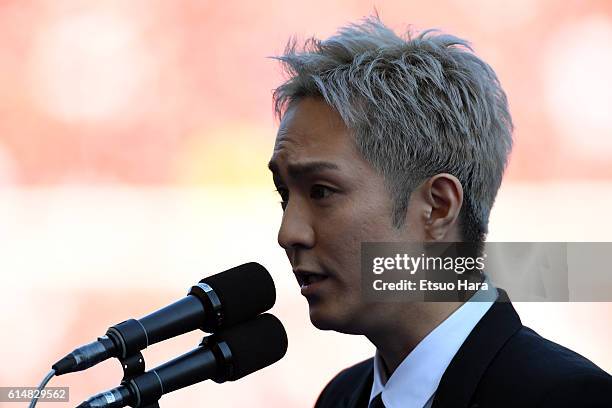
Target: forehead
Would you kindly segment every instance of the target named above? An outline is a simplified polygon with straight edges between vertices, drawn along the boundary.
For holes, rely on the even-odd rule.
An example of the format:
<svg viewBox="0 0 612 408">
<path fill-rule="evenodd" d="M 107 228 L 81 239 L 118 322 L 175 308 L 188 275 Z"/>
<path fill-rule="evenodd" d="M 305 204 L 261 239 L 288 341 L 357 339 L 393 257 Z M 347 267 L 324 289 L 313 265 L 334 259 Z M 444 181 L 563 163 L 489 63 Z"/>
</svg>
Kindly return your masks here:
<svg viewBox="0 0 612 408">
<path fill-rule="evenodd" d="M 312 98 L 304 98 L 291 105 L 284 115 L 277 134 L 271 162 L 290 161 L 297 161 L 311 159 L 319 159 L 336 160 L 361 158 L 349 129 L 345 125 L 340 116 L 336 111 L 320 99 Z"/>
</svg>

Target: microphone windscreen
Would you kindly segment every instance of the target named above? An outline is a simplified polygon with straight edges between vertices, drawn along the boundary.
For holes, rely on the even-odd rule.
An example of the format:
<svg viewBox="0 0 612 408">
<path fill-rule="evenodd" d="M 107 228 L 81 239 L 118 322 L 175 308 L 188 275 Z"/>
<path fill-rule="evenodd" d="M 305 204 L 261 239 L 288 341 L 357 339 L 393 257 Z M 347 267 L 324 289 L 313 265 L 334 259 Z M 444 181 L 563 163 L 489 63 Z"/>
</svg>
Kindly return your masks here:
<svg viewBox="0 0 612 408">
<path fill-rule="evenodd" d="M 208 277 L 199 281 L 210 286 L 218 296 L 222 306 L 223 314 L 223 321 L 220 327 L 230 327 L 268 310 L 274 305 L 276 297 L 274 282 L 267 270 L 261 264 L 250 262 Z"/>
<path fill-rule="evenodd" d="M 216 342 L 225 341 L 230 349 L 232 356 L 233 371 L 229 381 L 233 381 L 266 367 L 281 359 L 285 355 L 288 345 L 287 334 L 281 322 L 275 316 L 266 313 L 240 325 L 215 333 Z"/>
</svg>

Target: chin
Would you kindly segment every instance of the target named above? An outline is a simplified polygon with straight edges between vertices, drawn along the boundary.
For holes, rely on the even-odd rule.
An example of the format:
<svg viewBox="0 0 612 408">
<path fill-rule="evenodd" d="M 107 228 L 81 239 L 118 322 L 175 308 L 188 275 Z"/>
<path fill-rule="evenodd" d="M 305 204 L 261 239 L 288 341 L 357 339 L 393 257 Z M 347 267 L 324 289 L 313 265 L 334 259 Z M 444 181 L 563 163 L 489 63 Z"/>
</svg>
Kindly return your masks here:
<svg viewBox="0 0 612 408">
<path fill-rule="evenodd" d="M 358 328 L 357 322 L 352 318 L 330 307 L 326 308 L 322 304 L 318 304 L 309 301 L 309 314 L 311 322 L 318 330 L 331 330 L 342 333 L 349 334 L 363 334 Z"/>
<path fill-rule="evenodd" d="M 336 331 L 338 326 L 329 320 L 317 318 L 311 315 L 310 318 L 311 322 L 313 326 L 320 330 L 332 330 Z"/>
</svg>

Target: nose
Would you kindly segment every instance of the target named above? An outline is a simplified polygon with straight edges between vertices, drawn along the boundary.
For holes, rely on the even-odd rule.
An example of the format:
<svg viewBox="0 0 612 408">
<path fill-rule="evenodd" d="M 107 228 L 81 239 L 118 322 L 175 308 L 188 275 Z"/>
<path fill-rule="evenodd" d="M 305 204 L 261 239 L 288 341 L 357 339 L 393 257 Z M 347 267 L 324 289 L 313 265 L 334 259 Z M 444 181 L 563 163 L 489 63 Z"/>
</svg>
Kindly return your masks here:
<svg viewBox="0 0 612 408">
<path fill-rule="evenodd" d="M 299 248 L 312 248 L 315 244 L 315 234 L 310 215 L 305 207 L 300 205 L 299 202 L 290 200 L 287 205 L 284 212 L 280 228 L 278 234 L 278 244 L 287 251 Z"/>
</svg>

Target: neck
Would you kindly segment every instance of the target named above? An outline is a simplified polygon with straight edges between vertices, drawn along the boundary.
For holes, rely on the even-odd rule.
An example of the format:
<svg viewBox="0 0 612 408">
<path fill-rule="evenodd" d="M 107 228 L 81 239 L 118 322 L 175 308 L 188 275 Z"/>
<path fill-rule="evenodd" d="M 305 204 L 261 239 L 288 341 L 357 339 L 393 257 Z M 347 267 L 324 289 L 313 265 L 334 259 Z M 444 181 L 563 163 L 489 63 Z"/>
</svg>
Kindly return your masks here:
<svg viewBox="0 0 612 408">
<path fill-rule="evenodd" d="M 430 302 L 428 303 L 413 303 L 410 308 L 400 304 L 393 305 L 400 310 L 387 310 L 384 315 L 393 318 L 379 324 L 367 333 L 366 337 L 375 345 L 386 367 L 388 376 L 390 376 L 412 350 L 432 331 L 457 309 L 461 306 L 462 302 Z"/>
</svg>

